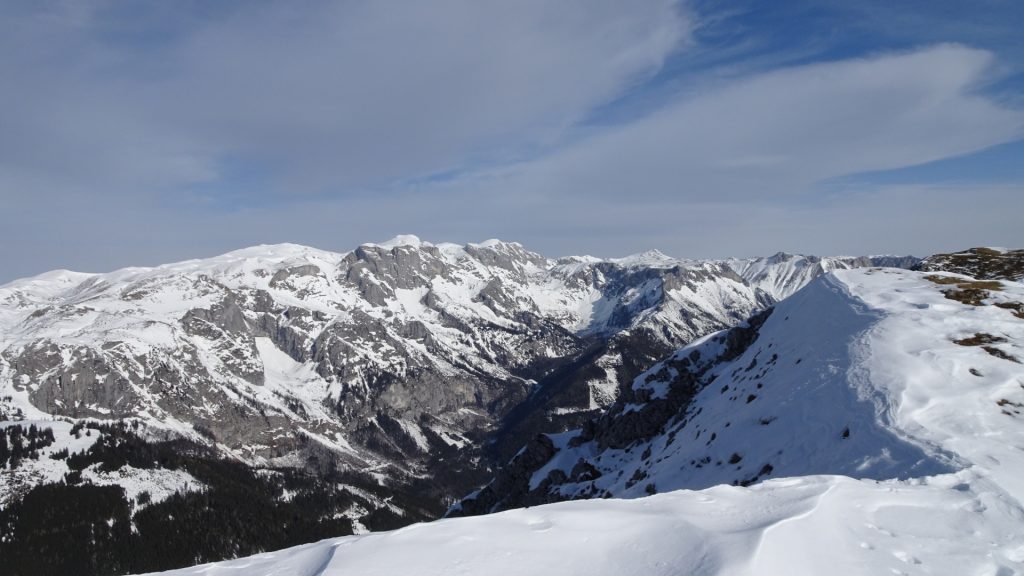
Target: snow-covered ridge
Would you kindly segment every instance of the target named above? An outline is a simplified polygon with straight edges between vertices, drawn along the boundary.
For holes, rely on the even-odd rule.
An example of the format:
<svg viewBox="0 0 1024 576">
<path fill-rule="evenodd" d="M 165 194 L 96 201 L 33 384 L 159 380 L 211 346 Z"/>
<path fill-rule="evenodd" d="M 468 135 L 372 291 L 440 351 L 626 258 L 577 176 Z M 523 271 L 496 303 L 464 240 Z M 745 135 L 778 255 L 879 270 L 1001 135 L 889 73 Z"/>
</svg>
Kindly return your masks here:
<svg viewBox="0 0 1024 576">
<path fill-rule="evenodd" d="M 1019 316 L 1024 286 L 1013 282 L 992 283 L 976 306 L 957 299 L 948 287 L 970 279 L 891 269 L 842 270 L 819 278 L 749 327 L 711 336 L 686 347 L 638 377 L 607 414 L 586 427 L 532 443 L 521 460 L 537 462 L 524 476 L 523 467 L 513 462 L 489 486 L 464 502 L 461 510 L 476 513 L 556 500 L 605 496 L 636 497 L 653 492 L 726 484 L 745 485 L 771 478 L 837 473 L 857 478 L 914 478 L 969 469 L 993 483 L 1012 501 L 1024 502 L 1024 466 L 1020 453 L 1024 444 L 1024 368 L 1024 320 Z"/>
<path fill-rule="evenodd" d="M 635 379 L 631 398 L 620 398 L 607 417 L 589 429 L 549 437 L 555 454 L 526 481 L 561 498 L 627 497 L 566 502 L 414 526 L 394 532 L 338 539 L 240 560 L 177 571 L 172 574 L 213 574 L 243 568 L 250 574 L 447 574 L 452 572 L 497 574 L 546 573 L 591 575 L 670 574 L 1017 574 L 1024 571 L 1024 367 L 1024 321 L 1015 311 L 1024 298 L 1024 285 L 1009 281 L 987 284 L 979 302 L 961 302 L 948 288 L 973 282 L 964 276 L 872 268 L 838 271 L 820 278 L 746 327 L 701 339 Z M 651 437 L 636 436 L 632 426 L 615 426 L 636 414 L 655 418 L 658 407 L 697 382 L 684 374 L 694 374 L 700 385 Z"/>
</svg>

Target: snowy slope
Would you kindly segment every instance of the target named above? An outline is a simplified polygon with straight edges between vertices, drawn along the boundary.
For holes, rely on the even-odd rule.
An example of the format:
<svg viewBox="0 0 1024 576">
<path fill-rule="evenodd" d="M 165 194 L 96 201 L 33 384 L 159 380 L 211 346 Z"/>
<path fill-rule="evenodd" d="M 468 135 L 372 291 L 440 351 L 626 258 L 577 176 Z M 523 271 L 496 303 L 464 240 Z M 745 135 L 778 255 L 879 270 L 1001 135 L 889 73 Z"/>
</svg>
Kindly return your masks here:
<svg viewBox="0 0 1024 576">
<path fill-rule="evenodd" d="M 747 325 L 697 341 L 635 380 L 632 395 L 620 397 L 608 414 L 584 429 L 559 435 L 524 449 L 488 489 L 514 487 L 513 475 L 554 499 L 616 495 L 627 499 L 588 499 L 418 525 L 393 532 L 338 539 L 235 561 L 178 571 L 173 574 L 218 574 L 239 569 L 251 574 L 722 574 L 980 574 L 1004 576 L 1024 573 L 1024 324 L 1017 305 L 1024 300 L 1024 285 L 1012 282 L 979 284 L 968 277 L 873 268 L 838 272 L 822 277 Z M 496 507 L 524 504 L 509 491 Z M 663 424 L 651 432 L 641 423 L 661 417 Z M 641 498 L 649 484 L 661 494 Z M 486 499 L 479 493 L 463 505 Z"/>
<path fill-rule="evenodd" d="M 170 576 L 210 576 L 230 573 L 251 576 L 323 576 L 356 574 L 369 576 L 446 575 L 454 574 L 508 576 L 554 574 L 588 576 L 727 575 L 920 574 L 960 576 L 966 574 L 1014 575 L 1024 569 L 1024 544 L 1019 537 L 1023 521 L 1019 504 L 996 492 L 985 490 L 984 482 L 965 472 L 913 482 L 869 482 L 834 476 L 817 476 L 769 481 L 750 488 L 719 486 L 701 491 L 680 491 L 634 500 L 592 500 L 560 503 L 478 517 L 441 520 L 391 532 L 341 538 L 236 560 L 161 573 Z"/>
</svg>

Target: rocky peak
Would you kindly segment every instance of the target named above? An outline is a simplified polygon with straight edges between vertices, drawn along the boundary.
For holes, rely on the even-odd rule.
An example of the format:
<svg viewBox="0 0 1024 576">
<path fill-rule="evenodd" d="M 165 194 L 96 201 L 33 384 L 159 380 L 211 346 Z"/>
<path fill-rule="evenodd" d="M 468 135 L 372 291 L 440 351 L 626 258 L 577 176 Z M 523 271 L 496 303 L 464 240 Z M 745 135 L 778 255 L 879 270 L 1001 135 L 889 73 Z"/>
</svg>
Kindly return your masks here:
<svg viewBox="0 0 1024 576">
<path fill-rule="evenodd" d="M 921 261 L 917 268 L 923 271 L 936 272 L 942 271 L 962 274 L 985 280 L 1007 280 L 1020 281 L 1024 280 L 1024 250 L 1009 250 L 993 248 L 978 247 L 955 253 L 939 254 L 930 256 Z"/>
</svg>

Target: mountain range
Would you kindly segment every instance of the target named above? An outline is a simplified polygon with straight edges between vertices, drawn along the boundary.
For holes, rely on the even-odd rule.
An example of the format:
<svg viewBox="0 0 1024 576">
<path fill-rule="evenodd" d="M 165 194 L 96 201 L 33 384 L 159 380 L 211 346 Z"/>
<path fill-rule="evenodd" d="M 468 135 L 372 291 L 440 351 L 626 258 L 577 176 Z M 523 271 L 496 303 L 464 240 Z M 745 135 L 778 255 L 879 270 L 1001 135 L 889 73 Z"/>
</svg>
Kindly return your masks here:
<svg viewBox="0 0 1024 576">
<path fill-rule="evenodd" d="M 237 561 L 201 566 L 173 574 L 210 575 L 241 568 L 255 573 L 489 574 L 553 573 L 586 575 L 649 574 L 1018 574 L 1024 567 L 1024 459 L 1024 368 L 1024 286 L 1015 280 L 1024 268 L 1023 254 L 983 249 L 926 259 L 918 271 L 876 267 L 837 271 L 817 278 L 788 298 L 734 327 L 696 340 L 636 377 L 607 411 L 576 430 L 539 436 L 502 468 L 493 481 L 452 508 L 452 515 L 493 512 L 487 516 L 449 519 L 386 533 L 335 539 Z"/>
<path fill-rule="evenodd" d="M 1024 285 L 1015 280 L 1024 268 L 1023 252 L 978 249 L 926 258 L 911 270 L 881 267 L 833 270 L 730 328 L 700 337 L 663 358 L 622 387 L 612 404 L 572 430 L 538 434 L 498 470 L 491 481 L 450 508 L 450 518 L 387 532 L 335 538 L 284 550 L 171 572 L 175 576 L 224 574 L 495 574 L 552 573 L 578 575 L 655 574 L 757 575 L 766 574 L 1017 574 L 1024 568 L 1024 459 Z"/>
<path fill-rule="evenodd" d="M 629 495 L 727 482 L 746 483 L 792 471 L 788 459 L 726 463 L 733 454 L 666 451 L 664 427 L 678 427 L 701 390 L 716 386 L 725 359 L 746 356 L 762 325 L 778 321 L 777 302 L 824 287 L 814 279 L 845 269 L 920 266 L 915 257 L 821 258 L 780 253 L 767 258 L 683 261 L 654 251 L 619 259 L 584 257 L 546 258 L 515 243 L 432 244 L 406 235 L 381 244 L 365 244 L 345 254 L 292 245 L 257 246 L 208 259 L 98 274 L 57 271 L 0 286 L 0 417 L 10 433 L 30 425 L 51 430 L 54 438 L 6 467 L 0 501 L 0 525 L 13 543 L 36 493 L 58 483 L 65 491 L 107 486 L 136 533 L 141 515 L 174 516 L 161 508 L 199 509 L 240 482 L 279 506 L 303 507 L 321 497 L 326 503 L 304 529 L 312 537 L 390 528 L 440 516 L 456 501 L 455 512 L 469 513 L 592 495 Z M 222 535 L 236 547 L 214 547 L 196 557 L 163 559 L 160 565 L 116 564 L 131 570 L 169 567 L 293 543 L 296 539 L 249 542 L 237 534 Z M 719 413 L 735 405 L 767 406 L 771 396 L 745 388 L 721 393 Z M 753 372 L 768 381 L 778 360 L 759 348 Z M 728 436 L 709 422 L 687 424 L 706 436 Z M 920 469 L 943 470 L 940 460 L 918 455 Z M 689 471 L 668 480 L 664 470 L 690 462 Z M 610 480 L 638 457 L 644 456 L 624 479 Z M 784 418 L 781 407 L 757 418 Z M 469 500 L 462 497 L 490 481 L 488 487 Z M 505 482 L 517 486 L 509 493 L 496 493 Z M 628 448 L 632 457 L 608 456 Z"/>
</svg>

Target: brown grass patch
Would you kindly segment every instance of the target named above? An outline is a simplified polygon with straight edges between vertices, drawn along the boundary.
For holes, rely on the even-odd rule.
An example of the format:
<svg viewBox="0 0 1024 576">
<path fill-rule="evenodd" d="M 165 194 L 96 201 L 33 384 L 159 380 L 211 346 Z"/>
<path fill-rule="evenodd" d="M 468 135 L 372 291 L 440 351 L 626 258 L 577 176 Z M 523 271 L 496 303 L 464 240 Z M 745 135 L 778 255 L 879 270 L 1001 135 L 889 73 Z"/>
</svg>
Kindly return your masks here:
<svg viewBox="0 0 1024 576">
<path fill-rule="evenodd" d="M 963 289 L 972 289 L 987 290 L 1000 291 L 1004 288 L 1001 282 L 993 280 L 985 280 L 983 281 L 974 281 L 958 284 L 957 287 Z"/>
<path fill-rule="evenodd" d="M 965 289 L 961 290 L 947 290 L 943 291 L 944 296 L 948 299 L 954 300 L 972 306 L 980 306 L 984 305 L 984 300 L 990 297 L 990 293 L 986 290 L 970 289 Z"/>
<path fill-rule="evenodd" d="M 954 285 L 960 289 L 967 289 L 990 290 L 1001 291 L 1003 288 L 1003 284 L 995 280 L 973 280 L 947 276 L 929 275 L 924 278 L 939 285 Z"/>
<path fill-rule="evenodd" d="M 963 279 L 954 277 L 946 276 L 933 275 L 929 275 L 924 277 L 925 279 L 937 284 L 942 285 L 947 285 L 956 284 L 964 281 Z"/>
<path fill-rule="evenodd" d="M 989 280 L 968 280 L 947 276 L 929 275 L 924 278 L 938 285 L 955 286 L 956 290 L 950 289 L 943 291 L 944 296 L 949 299 L 973 306 L 981 306 L 990 295 L 988 291 L 999 291 L 1003 290 L 1003 284 L 997 281 Z"/>
<path fill-rule="evenodd" d="M 1009 302 L 1003 302 L 995 303 L 994 305 L 1000 308 L 1007 309 L 1011 311 L 1016 318 L 1024 319 L 1024 303 L 1013 301 Z"/>
<path fill-rule="evenodd" d="M 978 346 L 1006 342 L 1006 338 L 985 333 L 977 333 L 973 336 L 968 338 L 952 341 L 956 344 L 963 346 Z"/>
<path fill-rule="evenodd" d="M 1006 360 L 1020 364 L 1020 360 L 1014 356 L 992 346 L 982 346 L 982 349 L 994 357 Z"/>
<path fill-rule="evenodd" d="M 963 346 L 979 346 L 989 354 L 995 357 L 1017 363 L 1021 363 L 1016 357 L 1002 350 L 990 345 L 1008 342 L 1006 338 L 985 333 L 976 333 L 975 335 L 968 338 L 952 341 L 956 344 Z"/>
</svg>

